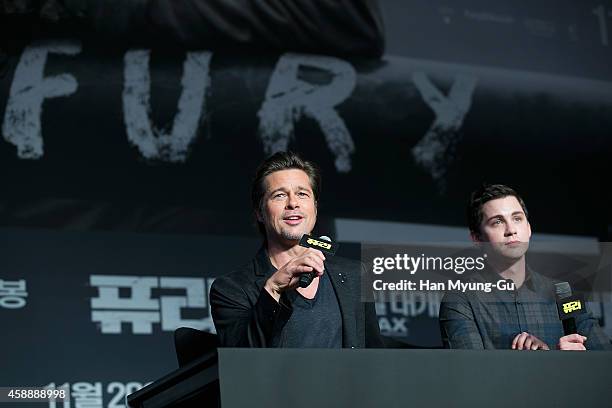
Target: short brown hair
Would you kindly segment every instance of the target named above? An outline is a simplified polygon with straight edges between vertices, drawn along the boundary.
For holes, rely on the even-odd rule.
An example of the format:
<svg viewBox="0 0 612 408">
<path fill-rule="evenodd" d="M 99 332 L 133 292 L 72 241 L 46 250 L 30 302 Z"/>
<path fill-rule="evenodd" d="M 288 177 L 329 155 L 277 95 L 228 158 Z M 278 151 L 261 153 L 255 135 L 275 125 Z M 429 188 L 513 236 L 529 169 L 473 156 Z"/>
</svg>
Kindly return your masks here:
<svg viewBox="0 0 612 408">
<path fill-rule="evenodd" d="M 263 199 L 266 192 L 266 187 L 263 180 L 269 175 L 275 172 L 283 170 L 294 169 L 302 170 L 308 175 L 313 193 L 315 203 L 318 203 L 321 186 L 321 177 L 319 168 L 314 163 L 304 160 L 294 152 L 288 151 L 284 152 L 277 152 L 260 164 L 256 171 L 251 187 L 251 192 L 252 208 L 255 213 L 261 212 L 263 203 Z M 260 232 L 265 236 L 265 229 L 263 223 L 256 219 L 257 225 Z"/>
<path fill-rule="evenodd" d="M 485 203 L 492 200 L 511 196 L 515 197 L 521 206 L 527 218 L 528 214 L 526 206 L 523 200 L 515 190 L 508 186 L 501 184 L 483 184 L 480 188 L 473 192 L 470 197 L 467 209 L 467 216 L 468 226 L 471 233 L 478 235 L 480 234 L 480 225 L 482 221 L 482 208 Z"/>
</svg>

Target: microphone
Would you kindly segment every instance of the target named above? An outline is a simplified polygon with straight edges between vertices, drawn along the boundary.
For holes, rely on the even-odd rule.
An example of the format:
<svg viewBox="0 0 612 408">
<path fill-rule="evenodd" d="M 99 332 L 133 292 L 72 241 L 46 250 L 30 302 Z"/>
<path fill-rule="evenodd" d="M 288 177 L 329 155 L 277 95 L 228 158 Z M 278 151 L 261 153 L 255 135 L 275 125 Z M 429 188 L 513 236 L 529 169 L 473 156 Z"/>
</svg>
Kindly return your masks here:
<svg viewBox="0 0 612 408">
<path fill-rule="evenodd" d="M 586 312 L 584 300 L 577 295 L 572 296 L 572 291 L 568 282 L 561 282 L 556 284 L 555 285 L 555 292 L 557 307 L 560 319 L 563 325 L 564 335 L 574 334 L 577 333 L 576 320 L 576 316 Z"/>
<path fill-rule="evenodd" d="M 338 245 L 332 242 L 331 238 L 327 236 L 320 236 L 318 240 L 307 234 L 304 234 L 301 239 L 299 245 L 308 248 L 312 248 L 317 249 L 329 255 L 334 255 L 338 247 Z M 302 273 L 299 278 L 298 285 L 299 287 L 304 288 L 308 287 L 316 276 L 316 272 L 314 271 Z"/>
</svg>

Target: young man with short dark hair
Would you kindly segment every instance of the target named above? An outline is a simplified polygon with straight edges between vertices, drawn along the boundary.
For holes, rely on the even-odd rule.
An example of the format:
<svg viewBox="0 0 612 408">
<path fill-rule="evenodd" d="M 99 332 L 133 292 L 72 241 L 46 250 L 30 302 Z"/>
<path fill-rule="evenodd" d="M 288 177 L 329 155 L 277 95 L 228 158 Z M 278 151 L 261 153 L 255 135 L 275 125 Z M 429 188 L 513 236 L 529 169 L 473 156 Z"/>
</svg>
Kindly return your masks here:
<svg viewBox="0 0 612 408">
<path fill-rule="evenodd" d="M 554 294 L 554 281 L 534 271 L 527 266 L 525 258 L 532 232 L 525 203 L 515 190 L 507 186 L 498 184 L 484 186 L 471 194 L 467 214 L 471 238 L 479 246 L 486 256 L 486 268 L 477 272 L 470 279 L 479 282 L 495 282 L 501 279 L 511 279 L 516 287 L 516 291 L 468 292 L 447 292 L 442 300 L 439 319 L 443 343 L 446 348 L 486 349 L 547 350 L 553 348 L 564 350 L 610 349 L 610 341 L 589 312 L 577 318 L 577 334 L 564 335 L 563 328 L 558 315 Z"/>
</svg>

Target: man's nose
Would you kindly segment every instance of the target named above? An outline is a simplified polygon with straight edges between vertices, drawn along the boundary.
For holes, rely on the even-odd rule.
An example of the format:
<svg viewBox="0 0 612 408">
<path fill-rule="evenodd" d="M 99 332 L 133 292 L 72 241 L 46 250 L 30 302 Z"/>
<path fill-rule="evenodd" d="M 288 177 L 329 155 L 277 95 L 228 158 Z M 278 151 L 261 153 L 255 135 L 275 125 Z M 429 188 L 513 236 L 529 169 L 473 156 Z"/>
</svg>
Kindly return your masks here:
<svg viewBox="0 0 612 408">
<path fill-rule="evenodd" d="M 516 226 L 512 223 L 510 222 L 506 222 L 505 226 L 506 224 L 505 236 L 509 236 L 517 234 L 517 230 Z"/>
<path fill-rule="evenodd" d="M 299 206 L 298 202 L 297 197 L 298 196 L 291 192 L 287 195 L 287 199 L 286 206 L 287 208 L 291 209 L 295 208 Z"/>
</svg>

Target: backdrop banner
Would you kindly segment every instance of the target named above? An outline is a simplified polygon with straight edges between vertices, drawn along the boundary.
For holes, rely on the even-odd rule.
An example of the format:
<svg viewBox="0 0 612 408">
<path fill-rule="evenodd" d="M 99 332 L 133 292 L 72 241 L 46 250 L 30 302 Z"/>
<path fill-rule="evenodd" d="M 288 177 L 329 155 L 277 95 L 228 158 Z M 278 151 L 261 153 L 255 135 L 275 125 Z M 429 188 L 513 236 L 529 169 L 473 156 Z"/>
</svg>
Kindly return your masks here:
<svg viewBox="0 0 612 408">
<path fill-rule="evenodd" d="M 321 55 L 287 53 L 278 55 L 238 56 L 199 50 L 173 52 L 147 49 L 104 50 L 77 39 L 49 39 L 33 42 L 9 58 L 7 70 L 0 80 L 0 115 L 2 138 L 0 142 L 0 180 L 5 198 L 64 198 L 196 206 L 211 210 L 249 214 L 248 186 L 255 168 L 264 157 L 279 150 L 294 149 L 321 165 L 325 182 L 325 213 L 332 216 L 464 226 L 463 208 L 468 194 L 483 181 L 514 185 L 538 216 L 537 229 L 543 231 L 601 236 L 606 224 L 594 214 L 608 213 L 609 191 L 597 187 L 609 171 L 612 88 L 609 82 L 522 71 L 387 56 L 382 60 L 353 60 Z M 560 225 L 560 216 L 572 212 Z M 552 207 L 548 197 L 556 197 Z"/>
</svg>

